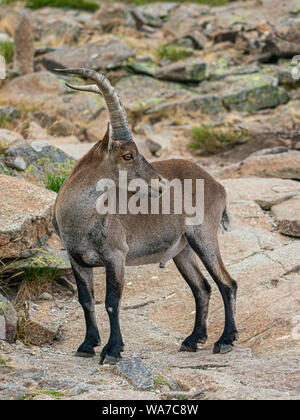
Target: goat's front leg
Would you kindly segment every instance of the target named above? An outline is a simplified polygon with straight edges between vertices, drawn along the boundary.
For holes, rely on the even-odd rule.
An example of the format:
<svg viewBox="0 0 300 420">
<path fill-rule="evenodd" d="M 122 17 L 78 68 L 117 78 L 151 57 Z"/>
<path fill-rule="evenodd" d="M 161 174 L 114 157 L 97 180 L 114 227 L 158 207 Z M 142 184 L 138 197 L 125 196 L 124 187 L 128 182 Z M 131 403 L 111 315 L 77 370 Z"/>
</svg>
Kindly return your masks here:
<svg viewBox="0 0 300 420">
<path fill-rule="evenodd" d="M 70 257 L 72 267 L 77 286 L 78 291 L 78 295 L 79 301 L 83 309 L 85 317 L 86 325 L 86 334 L 84 342 L 80 346 L 77 351 L 77 356 L 86 357 L 91 357 L 95 355 L 94 347 L 100 346 L 101 343 L 99 333 L 96 322 L 94 302 L 93 277 L 93 268 L 85 268 L 80 266 Z"/>
<path fill-rule="evenodd" d="M 125 258 L 122 254 L 117 257 L 115 253 L 113 260 L 106 264 L 106 297 L 105 304 L 110 323 L 110 336 L 108 342 L 102 350 L 100 358 L 100 365 L 105 361 L 110 364 L 114 364 L 120 360 L 124 346 L 120 329 L 119 318 L 120 302 L 124 285 Z"/>
</svg>

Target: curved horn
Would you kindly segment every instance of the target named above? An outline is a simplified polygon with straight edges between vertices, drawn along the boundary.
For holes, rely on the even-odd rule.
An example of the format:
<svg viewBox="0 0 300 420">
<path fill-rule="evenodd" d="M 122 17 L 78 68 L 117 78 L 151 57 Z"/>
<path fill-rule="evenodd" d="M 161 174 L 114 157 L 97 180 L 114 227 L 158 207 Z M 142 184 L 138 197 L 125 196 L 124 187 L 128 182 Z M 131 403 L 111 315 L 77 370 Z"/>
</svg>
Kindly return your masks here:
<svg viewBox="0 0 300 420">
<path fill-rule="evenodd" d="M 79 86 L 73 85 L 69 83 L 65 83 L 69 88 L 80 91 L 84 91 L 88 92 L 97 93 L 101 95 L 103 94 L 97 85 L 85 85 Z"/>
<path fill-rule="evenodd" d="M 72 68 L 70 69 L 55 69 L 55 71 L 64 73 L 75 74 L 93 80 L 97 86 L 93 85 L 83 86 L 75 86 L 67 84 L 70 88 L 77 90 L 89 91 L 91 92 L 100 93 L 104 96 L 110 116 L 110 120 L 112 128 L 112 140 L 121 140 L 125 141 L 132 140 L 132 136 L 128 124 L 127 116 L 119 98 L 115 90 L 105 76 L 100 74 L 94 70 L 82 68 Z"/>
</svg>

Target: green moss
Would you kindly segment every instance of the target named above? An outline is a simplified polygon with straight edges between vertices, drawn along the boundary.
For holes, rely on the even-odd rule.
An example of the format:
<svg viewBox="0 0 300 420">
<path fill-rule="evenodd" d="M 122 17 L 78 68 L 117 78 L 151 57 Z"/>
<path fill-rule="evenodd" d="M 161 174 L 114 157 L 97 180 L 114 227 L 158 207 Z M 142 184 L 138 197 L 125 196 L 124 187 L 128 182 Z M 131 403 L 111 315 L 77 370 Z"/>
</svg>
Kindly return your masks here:
<svg viewBox="0 0 300 420">
<path fill-rule="evenodd" d="M 238 132 L 231 129 L 217 129 L 210 127 L 203 126 L 201 127 L 193 127 L 191 131 L 191 141 L 188 145 L 189 149 L 196 154 L 204 155 L 208 155 L 212 154 L 219 153 L 231 147 L 236 144 L 243 142 L 250 139 L 251 137 L 250 133 L 246 130 L 242 130 Z"/>
<path fill-rule="evenodd" d="M 191 50 L 181 46 L 179 46 L 175 44 L 165 44 L 160 46 L 159 46 L 156 51 L 157 54 L 160 60 L 165 59 L 175 62 L 180 60 L 191 56 L 192 55 L 192 51 Z"/>
<path fill-rule="evenodd" d="M 2 129 L 13 130 L 13 122 L 12 118 L 11 118 L 6 115 L 1 115 L 0 118 L 0 128 Z M 0 155 L 1 153 L 1 148 L 0 150 Z"/>
<path fill-rule="evenodd" d="M 2 55 L 4 57 L 7 64 L 11 63 L 13 61 L 14 51 L 14 46 L 13 42 L 9 41 L 4 41 L 0 42 L 0 55 Z"/>
<path fill-rule="evenodd" d="M 171 389 L 171 385 L 169 383 L 166 378 L 160 375 L 155 375 L 153 379 L 154 385 L 158 386 L 161 385 L 161 386 L 166 385 Z"/>
<path fill-rule="evenodd" d="M 45 7 L 50 7 L 67 8 L 78 9 L 92 12 L 98 9 L 99 5 L 96 3 L 91 1 L 79 0 L 27 0 L 25 5 L 29 8 L 33 9 L 37 9 Z"/>
<path fill-rule="evenodd" d="M 65 393 L 61 391 L 47 390 L 35 390 L 37 391 L 33 391 L 29 394 L 19 399 L 22 400 L 32 400 L 35 396 L 40 395 L 48 395 L 58 400 L 65 396 Z"/>
</svg>

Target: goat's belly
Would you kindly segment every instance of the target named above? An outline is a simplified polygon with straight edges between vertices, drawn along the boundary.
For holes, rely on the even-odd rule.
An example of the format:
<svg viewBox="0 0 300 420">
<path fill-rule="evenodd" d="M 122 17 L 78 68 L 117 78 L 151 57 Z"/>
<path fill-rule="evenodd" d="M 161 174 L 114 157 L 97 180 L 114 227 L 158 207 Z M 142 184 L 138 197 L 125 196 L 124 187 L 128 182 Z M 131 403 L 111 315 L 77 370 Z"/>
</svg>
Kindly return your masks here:
<svg viewBox="0 0 300 420">
<path fill-rule="evenodd" d="M 129 251 L 127 255 L 126 262 L 126 266 L 131 266 L 160 263 L 165 264 L 169 260 L 173 258 L 177 255 L 184 249 L 187 244 L 187 239 L 183 236 L 176 241 L 171 244 L 165 244 L 165 247 L 163 244 L 158 248 L 150 244 L 134 244 L 129 247 Z"/>
</svg>

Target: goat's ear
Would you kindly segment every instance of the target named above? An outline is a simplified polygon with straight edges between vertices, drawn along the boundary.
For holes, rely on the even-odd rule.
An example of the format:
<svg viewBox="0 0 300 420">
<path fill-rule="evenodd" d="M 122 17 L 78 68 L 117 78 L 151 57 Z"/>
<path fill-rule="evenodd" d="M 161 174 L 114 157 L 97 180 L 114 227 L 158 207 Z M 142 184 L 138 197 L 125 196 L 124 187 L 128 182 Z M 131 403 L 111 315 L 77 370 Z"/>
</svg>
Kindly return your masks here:
<svg viewBox="0 0 300 420">
<path fill-rule="evenodd" d="M 103 139 L 101 143 L 101 150 L 107 153 L 109 153 L 111 149 L 112 141 L 112 129 L 110 123 L 108 123 L 107 130 Z"/>
</svg>

